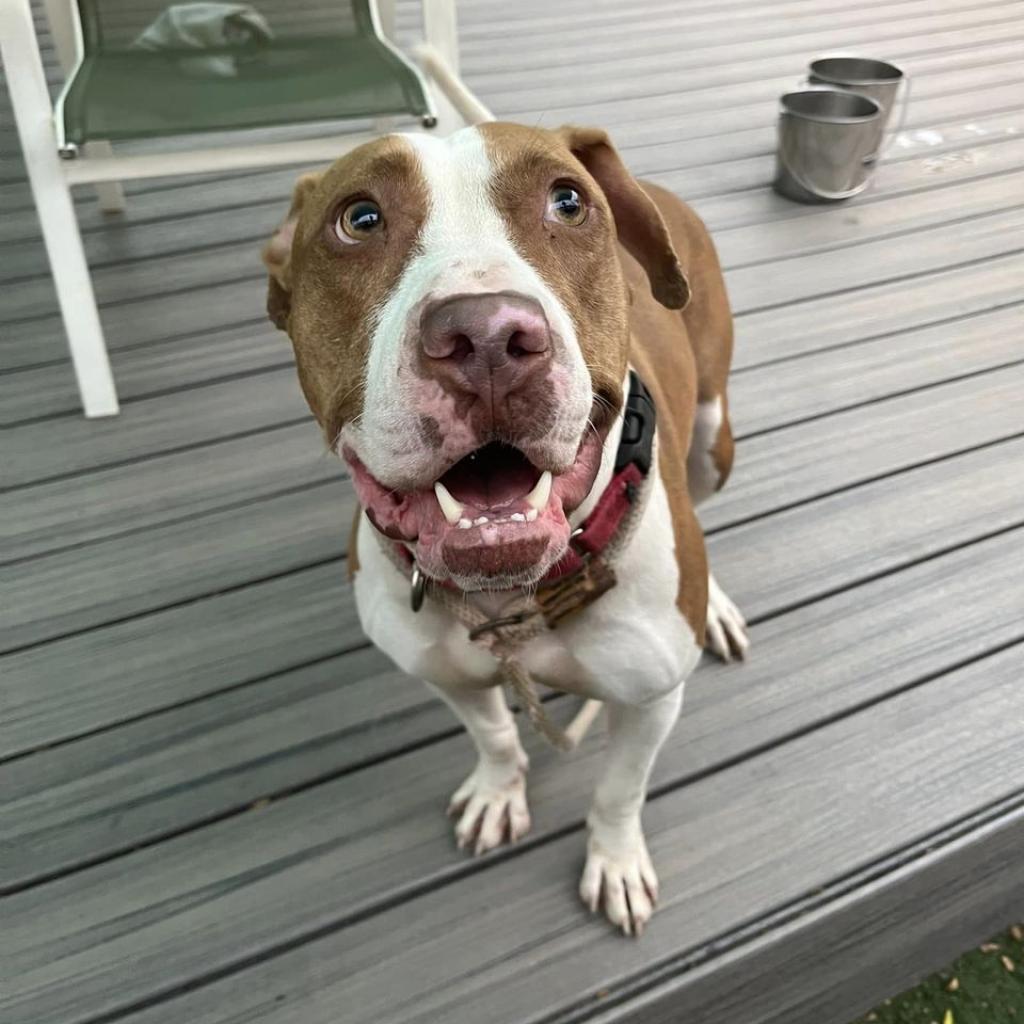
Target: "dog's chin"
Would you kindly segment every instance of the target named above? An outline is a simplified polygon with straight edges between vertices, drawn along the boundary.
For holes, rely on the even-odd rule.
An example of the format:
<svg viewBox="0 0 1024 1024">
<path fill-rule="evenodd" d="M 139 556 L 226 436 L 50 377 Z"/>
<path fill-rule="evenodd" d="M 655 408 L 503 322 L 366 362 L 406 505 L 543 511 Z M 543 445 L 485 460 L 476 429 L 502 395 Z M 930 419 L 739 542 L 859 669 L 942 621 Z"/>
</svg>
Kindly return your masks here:
<svg viewBox="0 0 1024 1024">
<path fill-rule="evenodd" d="M 426 574 L 436 579 L 446 579 L 463 591 L 482 591 L 532 587 L 537 584 L 567 550 L 571 531 L 564 509 L 559 501 L 553 501 L 533 522 L 497 521 L 466 529 L 460 528 L 442 530 L 438 538 L 421 534 L 415 545 L 417 562 Z"/>
<path fill-rule="evenodd" d="M 477 448 L 448 469 L 437 481 L 404 491 L 391 490 L 371 475 L 355 452 L 347 448 L 342 452 L 351 469 L 358 497 L 371 523 L 384 535 L 409 546 L 420 569 L 431 578 L 452 583 L 464 592 L 534 587 L 568 550 L 571 532 L 569 517 L 590 492 L 600 467 L 604 438 L 599 434 L 588 430 L 571 465 L 562 473 L 540 468 L 514 446 L 492 443 Z"/>
</svg>

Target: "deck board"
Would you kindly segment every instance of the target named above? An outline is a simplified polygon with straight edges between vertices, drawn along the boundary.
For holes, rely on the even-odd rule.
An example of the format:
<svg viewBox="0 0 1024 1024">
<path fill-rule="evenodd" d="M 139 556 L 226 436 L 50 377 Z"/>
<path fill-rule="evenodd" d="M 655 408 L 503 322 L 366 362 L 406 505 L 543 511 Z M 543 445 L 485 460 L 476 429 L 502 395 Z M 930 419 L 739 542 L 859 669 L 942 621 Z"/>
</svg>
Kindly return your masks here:
<svg viewBox="0 0 1024 1024">
<path fill-rule="evenodd" d="M 894 399 L 844 411 L 827 420 L 817 420 L 786 427 L 744 441 L 747 474 L 735 483 L 735 498 L 724 492 L 702 518 L 706 528 L 712 529 L 758 517 L 779 506 L 797 505 L 825 494 L 847 489 L 931 462 L 1020 436 L 1024 427 L 1021 412 L 1011 396 L 1021 387 L 1022 371 L 1018 364 L 982 378 L 970 378 Z"/>
<path fill-rule="evenodd" d="M 194 449 L 145 459 L 112 468 L 9 492 L 4 498 L 6 514 L 0 526 L 0 564 L 24 560 L 58 549 L 65 549 L 121 533 L 257 501 L 278 494 L 314 486 L 345 476 L 341 468 L 320 443 L 320 433 L 311 420 L 283 426 L 228 441 L 208 443 L 200 452 Z"/>
<path fill-rule="evenodd" d="M 123 403 L 118 420 L 83 422 L 5 93 L 0 89 L 0 206 L 0 933 L 0 1018 L 7 1024 L 320 1023 L 511 1020 L 543 1023 L 841 1024 L 1020 911 L 1012 850 L 1024 831 L 1020 727 L 1024 621 L 1018 567 L 1024 557 L 1024 355 L 1019 346 L 1024 274 L 1024 0 L 868 0 L 856 9 L 834 0 L 645 0 L 638 6 L 481 0 L 460 6 L 463 74 L 499 116 L 552 126 L 572 120 L 606 125 L 633 169 L 689 198 L 714 231 L 736 313 L 737 350 L 729 399 L 740 451 L 734 479 L 703 515 L 714 570 L 753 621 L 754 658 L 743 668 L 702 665 L 688 689 L 687 708 L 658 765 L 647 819 L 667 901 L 641 944 L 625 944 L 575 904 L 587 795 L 601 755 L 603 725 L 565 760 L 528 735 L 534 832 L 518 849 L 475 861 L 455 855 L 443 803 L 470 766 L 470 746 L 445 707 L 366 644 L 344 576 L 352 487 L 324 444 L 299 394 L 287 340 L 266 322 L 259 246 L 282 214 L 298 167 L 130 183 L 124 216 L 102 216 L 88 188 L 75 194 Z M 774 100 L 813 55 L 835 49 L 868 51 L 904 63 L 914 80 L 908 120 L 867 194 L 842 207 L 798 207 L 771 193 Z M 400 38 L 415 36 L 416 4 L 399 0 Z M 576 699 L 555 696 L 551 713 L 564 721 Z M 44 32 L 49 84 L 61 78 Z M 817 971 L 796 971 L 813 950 Z"/>
<path fill-rule="evenodd" d="M 153 614 L 137 616 L 4 657 L 5 713 L 0 723 L 0 756 L 14 756 L 149 715 L 262 679 L 365 645 L 365 639 L 357 626 L 351 592 L 344 582 L 345 566 L 339 560 L 191 602 Z"/>
<path fill-rule="evenodd" d="M 5 587 L 10 599 L 0 621 L 0 651 L 8 651 L 150 611 L 344 556 L 356 502 L 351 488 L 339 483 L 310 493 L 306 489 L 237 508 L 221 509 L 198 520 L 188 519 L 54 554 L 44 560 L 32 560 L 5 568 Z M 159 589 L 152 588 L 153 579 L 161 580 Z"/>
</svg>

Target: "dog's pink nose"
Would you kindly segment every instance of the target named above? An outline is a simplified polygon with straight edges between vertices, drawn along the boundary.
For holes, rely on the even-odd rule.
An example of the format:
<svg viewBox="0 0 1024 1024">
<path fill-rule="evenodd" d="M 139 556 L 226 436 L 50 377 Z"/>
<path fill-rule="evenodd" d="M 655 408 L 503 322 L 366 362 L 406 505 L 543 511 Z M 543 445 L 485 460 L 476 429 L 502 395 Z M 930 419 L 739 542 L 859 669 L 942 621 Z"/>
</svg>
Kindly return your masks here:
<svg viewBox="0 0 1024 1024">
<path fill-rule="evenodd" d="M 528 297 L 506 293 L 456 296 L 429 306 L 422 314 L 420 326 L 425 368 L 449 390 L 473 393 L 485 398 L 495 406 L 510 393 L 529 385 L 533 379 L 546 371 L 551 355 L 551 337 L 546 317 L 539 303 Z"/>
</svg>

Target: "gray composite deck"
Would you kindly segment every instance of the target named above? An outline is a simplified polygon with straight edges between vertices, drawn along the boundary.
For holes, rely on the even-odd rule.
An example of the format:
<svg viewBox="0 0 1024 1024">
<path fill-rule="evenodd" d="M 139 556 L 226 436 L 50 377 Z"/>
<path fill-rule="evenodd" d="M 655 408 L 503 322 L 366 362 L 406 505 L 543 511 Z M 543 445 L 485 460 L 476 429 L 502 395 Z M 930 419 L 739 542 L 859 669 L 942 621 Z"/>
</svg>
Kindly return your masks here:
<svg viewBox="0 0 1024 1024">
<path fill-rule="evenodd" d="M 753 621 L 754 656 L 746 667 L 701 666 L 657 769 L 646 819 L 665 903 L 641 942 L 624 941 L 583 911 L 574 894 L 583 848 L 582 821 L 604 728 L 569 758 L 553 754 L 531 737 L 533 834 L 518 847 L 475 861 L 455 852 L 442 807 L 470 763 L 470 748 L 446 710 L 365 644 L 343 566 L 352 491 L 310 423 L 283 338 L 265 321 L 258 247 L 283 210 L 294 169 L 135 184 L 125 216 L 104 218 L 84 191 L 79 207 L 124 408 L 118 420 L 82 420 L 5 97 L 0 122 L 0 706 L 0 1020 L 7 1024 L 307 1024 L 636 1022 L 841 1024 L 1024 910 L 1024 199 L 1024 1 L 643 0 L 642 4 L 477 0 L 461 6 L 464 75 L 501 117 L 550 126 L 570 120 L 607 125 L 633 168 L 691 200 L 715 232 L 737 317 L 738 345 L 730 395 L 740 441 L 735 476 L 704 518 L 716 572 Z M 915 82 L 907 127 L 869 194 L 841 208 L 796 208 L 771 194 L 774 98 L 815 54 L 843 47 L 902 60 Z M 411 32 L 416 7 L 402 3 L 401 28 Z"/>
</svg>

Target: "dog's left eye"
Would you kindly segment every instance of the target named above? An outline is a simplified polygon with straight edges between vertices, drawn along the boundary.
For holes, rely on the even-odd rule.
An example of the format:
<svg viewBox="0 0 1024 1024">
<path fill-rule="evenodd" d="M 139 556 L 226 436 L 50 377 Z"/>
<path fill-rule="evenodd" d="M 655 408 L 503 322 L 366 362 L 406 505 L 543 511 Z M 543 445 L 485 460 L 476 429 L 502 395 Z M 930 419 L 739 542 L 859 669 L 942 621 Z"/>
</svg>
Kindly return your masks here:
<svg viewBox="0 0 1024 1024">
<path fill-rule="evenodd" d="M 587 214 L 587 208 L 581 195 L 573 186 L 566 184 L 556 184 L 550 191 L 548 199 L 546 218 L 571 226 L 578 226 L 585 221 Z"/>
<path fill-rule="evenodd" d="M 349 244 L 364 241 L 383 225 L 383 216 L 380 208 L 373 200 L 361 199 L 351 203 L 338 215 L 334 228 L 335 233 L 339 240 Z"/>
</svg>

